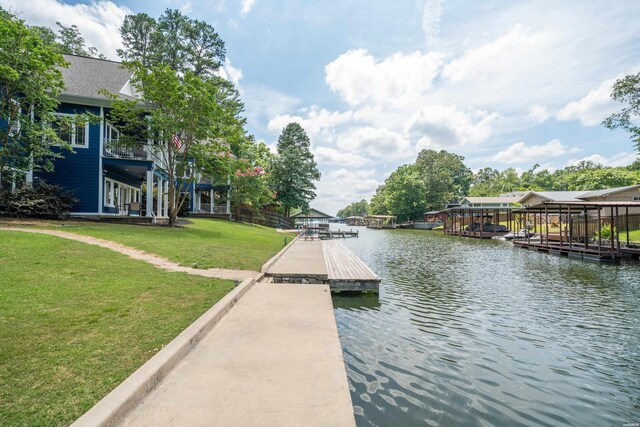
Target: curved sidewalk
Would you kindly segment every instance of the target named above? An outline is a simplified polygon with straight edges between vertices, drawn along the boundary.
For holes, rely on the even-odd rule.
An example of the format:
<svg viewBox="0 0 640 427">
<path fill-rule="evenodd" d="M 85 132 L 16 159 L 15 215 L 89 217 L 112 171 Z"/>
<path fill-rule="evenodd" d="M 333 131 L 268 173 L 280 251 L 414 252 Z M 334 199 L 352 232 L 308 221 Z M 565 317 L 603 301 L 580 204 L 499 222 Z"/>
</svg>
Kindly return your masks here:
<svg viewBox="0 0 640 427">
<path fill-rule="evenodd" d="M 54 230 L 11 227 L 0 227 L 0 231 L 15 231 L 49 235 L 103 247 L 128 256 L 134 259 L 146 262 L 166 271 L 173 272 L 181 272 L 205 277 L 241 281 L 248 278 L 256 277 L 259 272 L 248 270 L 236 270 L 216 268 L 202 269 L 198 269 L 182 266 L 174 262 L 160 256 L 126 246 L 118 243 L 89 236 Z"/>
</svg>

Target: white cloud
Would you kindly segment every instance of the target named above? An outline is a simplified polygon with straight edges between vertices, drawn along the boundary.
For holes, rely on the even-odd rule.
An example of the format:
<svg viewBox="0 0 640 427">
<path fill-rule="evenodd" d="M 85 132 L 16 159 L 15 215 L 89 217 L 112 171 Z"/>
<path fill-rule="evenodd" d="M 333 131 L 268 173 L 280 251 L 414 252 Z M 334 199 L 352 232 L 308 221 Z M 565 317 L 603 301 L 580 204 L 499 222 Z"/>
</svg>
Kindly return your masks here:
<svg viewBox="0 0 640 427">
<path fill-rule="evenodd" d="M 550 114 L 546 106 L 535 104 L 531 106 L 529 112 L 529 116 L 537 122 L 542 123 L 546 121 L 550 116 Z"/>
<path fill-rule="evenodd" d="M 496 154 L 491 160 L 509 164 L 518 163 L 530 163 L 537 160 L 544 160 L 552 157 L 556 157 L 571 153 L 582 151 L 577 148 L 571 148 L 564 145 L 557 139 L 553 139 L 545 144 L 528 146 L 523 142 L 519 142 L 512 145 L 506 149 Z"/>
<path fill-rule="evenodd" d="M 608 157 L 603 156 L 599 154 L 594 154 L 583 158 L 577 159 L 572 159 L 567 162 L 567 166 L 574 166 L 583 161 L 591 161 L 597 164 L 601 164 L 605 166 L 614 167 L 626 166 L 631 164 L 636 160 L 637 156 L 636 154 L 625 152 L 621 152 Z"/>
<path fill-rule="evenodd" d="M 230 59 L 226 56 L 225 62 L 218 72 L 219 75 L 232 83 L 237 86 L 243 75 L 241 68 L 235 68 L 232 64 Z"/>
<path fill-rule="evenodd" d="M 66 26 L 77 25 L 88 46 L 95 46 L 102 53 L 111 59 L 117 59 L 116 49 L 122 48 L 122 42 L 119 33 L 119 29 L 126 15 L 133 13 L 127 7 L 117 5 L 111 1 L 93 1 L 87 4 L 80 3 L 72 5 L 55 0 L 3 0 L 2 4 L 4 8 L 16 13 L 30 25 L 47 26 L 57 31 L 56 20 Z"/>
<path fill-rule="evenodd" d="M 300 124 L 310 136 L 317 136 L 324 131 L 330 131 L 335 127 L 353 120 L 353 111 L 340 112 L 332 111 L 313 106 L 306 111 L 306 118 L 299 115 L 284 114 L 277 116 L 271 119 L 268 124 L 267 129 L 272 132 L 279 132 L 288 124 L 292 122 L 296 122 Z"/>
<path fill-rule="evenodd" d="M 312 202 L 312 206 L 322 206 L 323 211 L 327 213 L 334 214 L 352 202 L 370 198 L 381 183 L 375 177 L 375 172 L 372 170 L 340 168 L 323 174 L 323 180 L 318 184 L 317 193 L 317 198 Z M 334 184 L 339 181 L 339 185 Z"/>
<path fill-rule="evenodd" d="M 428 106 L 422 108 L 414 113 L 404 126 L 408 134 L 420 137 L 423 145 L 430 146 L 449 147 L 469 144 L 476 145 L 485 141 L 491 136 L 493 123 L 501 116 L 497 114 L 478 110 L 467 112 L 459 110 L 454 106 Z"/>
<path fill-rule="evenodd" d="M 557 113 L 556 117 L 560 120 L 566 121 L 573 120 L 579 120 L 583 126 L 592 126 L 600 124 L 605 118 L 619 109 L 619 106 L 614 103 L 610 97 L 612 87 L 616 78 L 603 81 L 598 88 L 592 90 L 580 100 L 570 102 Z"/>
<path fill-rule="evenodd" d="M 443 61 L 443 54 L 435 52 L 423 53 L 418 51 L 408 54 L 397 53 L 378 62 L 373 56 L 363 49 L 346 52 L 325 67 L 325 79 L 331 90 L 339 95 L 350 105 L 361 105 L 369 102 L 392 105 L 402 103 L 408 98 L 413 99 L 432 87 L 433 82 L 438 73 Z"/>
<path fill-rule="evenodd" d="M 394 131 L 386 129 L 379 129 L 371 127 L 364 127 L 357 129 L 349 134 L 344 134 L 340 135 L 337 141 L 337 147 L 342 151 L 346 152 L 363 154 L 373 159 L 396 159 L 412 157 L 414 154 L 409 142 L 404 135 Z"/>
<path fill-rule="evenodd" d="M 520 24 L 516 24 L 504 35 L 490 42 L 473 49 L 468 50 L 459 57 L 446 65 L 442 72 L 443 77 L 454 83 L 465 81 L 471 81 L 491 85 L 497 81 L 511 81 L 516 80 L 521 83 L 522 76 L 539 71 L 541 66 L 545 63 L 545 53 L 550 48 L 551 40 L 549 36 L 542 32 L 534 32 Z"/>
<path fill-rule="evenodd" d="M 313 149 L 315 161 L 321 164 L 346 165 L 358 167 L 368 163 L 368 159 L 356 153 L 347 153 L 330 147 L 318 146 Z"/>
<path fill-rule="evenodd" d="M 250 12 L 256 1 L 257 0 L 242 0 L 242 6 L 241 15 L 244 16 Z"/>
</svg>

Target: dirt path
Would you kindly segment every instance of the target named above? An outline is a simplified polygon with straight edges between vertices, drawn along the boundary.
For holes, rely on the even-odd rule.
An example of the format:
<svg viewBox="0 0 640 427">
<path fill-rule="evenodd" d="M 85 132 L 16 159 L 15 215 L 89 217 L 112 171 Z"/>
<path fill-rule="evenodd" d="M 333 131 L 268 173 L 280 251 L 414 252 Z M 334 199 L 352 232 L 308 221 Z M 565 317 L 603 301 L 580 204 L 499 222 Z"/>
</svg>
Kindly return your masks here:
<svg viewBox="0 0 640 427">
<path fill-rule="evenodd" d="M 134 259 L 143 261 L 153 265 L 161 269 L 172 272 L 179 272 L 206 277 L 241 281 L 247 278 L 257 276 L 258 272 L 247 270 L 235 270 L 216 268 L 202 269 L 198 269 L 182 266 L 160 256 L 136 249 L 117 243 L 89 236 L 80 235 L 61 231 L 40 229 L 9 227 L 0 227 L 0 231 L 16 231 L 49 235 L 81 242 L 106 248 L 126 255 Z"/>
</svg>

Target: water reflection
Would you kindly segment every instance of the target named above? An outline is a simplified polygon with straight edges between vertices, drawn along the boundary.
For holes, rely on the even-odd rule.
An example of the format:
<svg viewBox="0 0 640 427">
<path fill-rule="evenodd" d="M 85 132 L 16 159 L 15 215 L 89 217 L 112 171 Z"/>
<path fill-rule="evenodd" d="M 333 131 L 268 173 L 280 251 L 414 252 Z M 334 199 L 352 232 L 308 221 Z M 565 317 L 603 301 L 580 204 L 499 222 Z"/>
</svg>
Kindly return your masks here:
<svg viewBox="0 0 640 427">
<path fill-rule="evenodd" d="M 335 311 L 355 408 L 358 425 L 551 425 L 608 425 L 639 420 L 640 372 L 640 265 L 636 262 L 624 262 L 617 266 L 591 264 L 524 250 L 499 242 L 462 239 L 422 230 L 361 230 L 359 239 L 345 239 L 345 243 L 382 277 L 380 299 L 372 304 L 366 296 L 362 301 L 335 297 Z"/>
</svg>

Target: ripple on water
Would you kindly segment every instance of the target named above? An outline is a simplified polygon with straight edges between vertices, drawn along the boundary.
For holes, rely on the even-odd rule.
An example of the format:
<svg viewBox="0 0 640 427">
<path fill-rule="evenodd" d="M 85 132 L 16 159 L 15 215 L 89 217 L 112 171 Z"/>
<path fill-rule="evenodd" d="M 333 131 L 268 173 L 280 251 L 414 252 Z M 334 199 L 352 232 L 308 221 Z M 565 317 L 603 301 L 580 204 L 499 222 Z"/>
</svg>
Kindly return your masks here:
<svg viewBox="0 0 640 427">
<path fill-rule="evenodd" d="M 360 229 L 360 238 L 344 242 L 382 277 L 380 297 L 334 297 L 334 306 L 358 424 L 383 426 L 438 425 L 611 425 L 640 419 L 640 301 L 640 263 L 623 263 L 618 266 L 591 264 L 514 248 L 505 243 L 462 239 L 424 231 L 377 231 Z"/>
</svg>

